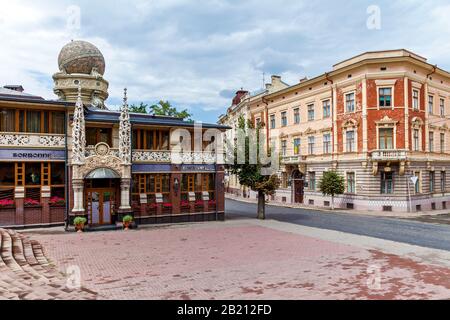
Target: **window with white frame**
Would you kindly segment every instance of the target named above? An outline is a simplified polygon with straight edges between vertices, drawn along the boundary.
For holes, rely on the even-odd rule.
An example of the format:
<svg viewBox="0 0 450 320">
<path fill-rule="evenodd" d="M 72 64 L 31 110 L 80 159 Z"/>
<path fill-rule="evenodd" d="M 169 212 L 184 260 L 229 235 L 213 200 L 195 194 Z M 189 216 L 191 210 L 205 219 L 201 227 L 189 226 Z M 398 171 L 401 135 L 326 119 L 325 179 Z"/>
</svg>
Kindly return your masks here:
<svg viewBox="0 0 450 320">
<path fill-rule="evenodd" d="M 282 156 L 286 156 L 287 152 L 287 142 L 286 140 L 282 140 L 281 143 L 281 148 Z"/>
<path fill-rule="evenodd" d="M 412 99 L 413 105 L 413 109 L 415 110 L 419 110 L 419 91 L 417 90 L 413 90 Z"/>
<path fill-rule="evenodd" d="M 394 149 L 393 136 L 393 128 L 379 128 L 378 132 L 379 136 L 379 149 L 383 150 L 390 149 Z"/>
<path fill-rule="evenodd" d="M 313 121 L 315 119 L 315 115 L 314 104 L 311 104 L 307 106 L 308 117 L 308 121 Z"/>
<path fill-rule="evenodd" d="M 353 92 L 354 93 L 349 93 L 345 95 L 346 108 L 346 112 L 354 112 L 355 110 L 355 93 Z"/>
<path fill-rule="evenodd" d="M 429 134 L 429 152 L 434 152 L 434 132 L 430 131 Z"/>
<path fill-rule="evenodd" d="M 351 193 L 354 194 L 355 192 L 355 173 L 353 172 L 347 172 L 347 193 Z"/>
<path fill-rule="evenodd" d="M 419 129 L 414 129 L 413 132 L 413 150 L 415 151 L 419 151 L 420 147 L 420 140 L 419 133 L 420 135 Z"/>
<path fill-rule="evenodd" d="M 415 193 L 418 194 L 422 191 L 420 190 L 421 180 L 421 175 L 419 171 L 416 171 L 414 174 L 415 177 L 417 178 L 414 188 Z"/>
<path fill-rule="evenodd" d="M 329 133 L 325 133 L 323 136 L 323 153 L 326 154 L 331 153 L 331 134 Z"/>
<path fill-rule="evenodd" d="M 275 124 L 276 126 L 275 121 L 275 115 L 270 115 L 270 127 L 271 129 L 275 129 Z"/>
<path fill-rule="evenodd" d="M 442 98 L 440 98 L 440 116 L 443 117 L 445 116 L 445 100 Z"/>
<path fill-rule="evenodd" d="M 445 152 L 445 133 L 442 133 L 441 131 L 440 136 L 440 152 L 443 153 Z"/>
<path fill-rule="evenodd" d="M 356 151 L 355 144 L 355 131 L 351 129 L 352 130 L 347 130 L 345 134 L 346 134 L 346 152 L 352 152 Z"/>
<path fill-rule="evenodd" d="M 300 110 L 299 108 L 295 108 L 294 111 L 294 124 L 299 124 L 300 122 Z"/>
<path fill-rule="evenodd" d="M 308 173 L 309 179 L 309 190 L 314 191 L 316 188 L 316 177 L 315 172 L 310 172 Z"/>
<path fill-rule="evenodd" d="M 381 180 L 380 193 L 383 194 L 392 194 L 394 185 L 393 182 L 393 173 L 391 172 L 381 172 L 381 177 L 380 182 Z"/>
<path fill-rule="evenodd" d="M 432 193 L 435 191 L 435 172 L 433 171 L 429 171 L 429 192 Z"/>
<path fill-rule="evenodd" d="M 331 111 L 330 100 L 326 100 L 324 101 L 323 102 L 323 118 L 329 118 L 331 115 Z"/>
<path fill-rule="evenodd" d="M 308 154 L 312 155 L 313 153 L 314 155 L 315 141 L 315 137 L 313 136 L 308 136 Z"/>
<path fill-rule="evenodd" d="M 434 102 L 434 96 L 430 95 L 428 97 L 428 112 L 429 114 L 433 114 Z"/>
<path fill-rule="evenodd" d="M 300 146 L 301 142 L 300 138 L 294 138 L 293 145 L 294 143 L 294 154 L 296 155 L 300 154 Z"/>
<path fill-rule="evenodd" d="M 392 106 L 392 88 L 388 87 L 390 88 L 379 88 L 379 107 L 382 108 L 391 108 Z"/>
<path fill-rule="evenodd" d="M 261 123 L 261 119 L 260 118 L 256 118 L 256 127 L 260 127 L 259 126 Z"/>
<path fill-rule="evenodd" d="M 287 112 L 285 111 L 281 113 L 281 124 L 283 127 L 287 126 Z"/>
<path fill-rule="evenodd" d="M 446 190 L 446 171 L 441 171 L 440 178 L 440 183 L 441 191 L 443 194 Z"/>
</svg>

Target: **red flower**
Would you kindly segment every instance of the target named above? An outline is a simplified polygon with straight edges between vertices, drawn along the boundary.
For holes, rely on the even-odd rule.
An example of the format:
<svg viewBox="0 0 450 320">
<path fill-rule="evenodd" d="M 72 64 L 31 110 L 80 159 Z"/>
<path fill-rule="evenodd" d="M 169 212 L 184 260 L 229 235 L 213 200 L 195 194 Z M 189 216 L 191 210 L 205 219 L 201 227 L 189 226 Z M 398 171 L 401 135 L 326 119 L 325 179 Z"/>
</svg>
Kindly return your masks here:
<svg viewBox="0 0 450 320">
<path fill-rule="evenodd" d="M 172 203 L 163 203 L 163 207 L 166 208 L 172 208 L 173 207 Z"/>
<path fill-rule="evenodd" d="M 40 202 L 39 201 L 28 198 L 24 200 L 24 204 L 27 206 L 40 205 Z"/>
<path fill-rule="evenodd" d="M 3 199 L 1 200 L 0 201 L 0 207 L 5 207 L 14 205 L 14 200 L 8 199 Z"/>
<path fill-rule="evenodd" d="M 55 197 L 50 198 L 49 203 L 52 205 L 64 205 L 65 203 L 65 199 L 57 196 L 53 196 Z"/>
<path fill-rule="evenodd" d="M 150 209 L 156 209 L 157 208 L 157 204 L 155 203 L 151 203 L 148 205 Z"/>
<path fill-rule="evenodd" d="M 189 207 L 189 202 L 186 200 L 182 200 L 181 203 L 181 207 Z"/>
<path fill-rule="evenodd" d="M 196 206 L 203 206 L 204 204 L 205 203 L 201 200 L 197 200 L 195 203 Z"/>
</svg>

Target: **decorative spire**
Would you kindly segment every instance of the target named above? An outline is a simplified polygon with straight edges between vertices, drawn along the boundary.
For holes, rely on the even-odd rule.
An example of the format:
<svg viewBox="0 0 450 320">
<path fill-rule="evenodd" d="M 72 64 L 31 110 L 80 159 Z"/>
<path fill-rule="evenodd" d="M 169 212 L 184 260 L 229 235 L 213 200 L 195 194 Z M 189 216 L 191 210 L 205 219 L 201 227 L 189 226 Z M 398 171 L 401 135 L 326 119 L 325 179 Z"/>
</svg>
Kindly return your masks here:
<svg viewBox="0 0 450 320">
<path fill-rule="evenodd" d="M 127 99 L 127 90 L 128 89 L 124 88 L 124 93 L 123 104 L 121 108 L 120 120 L 119 137 L 119 156 L 123 163 L 128 165 L 131 164 L 131 124 L 130 120 L 128 104 Z"/>
<path fill-rule="evenodd" d="M 77 100 L 75 106 L 73 118 L 72 131 L 72 163 L 80 165 L 84 163 L 85 157 L 85 146 L 86 142 L 85 137 L 85 128 L 84 109 L 81 96 L 81 85 L 78 85 L 78 93 Z"/>
</svg>

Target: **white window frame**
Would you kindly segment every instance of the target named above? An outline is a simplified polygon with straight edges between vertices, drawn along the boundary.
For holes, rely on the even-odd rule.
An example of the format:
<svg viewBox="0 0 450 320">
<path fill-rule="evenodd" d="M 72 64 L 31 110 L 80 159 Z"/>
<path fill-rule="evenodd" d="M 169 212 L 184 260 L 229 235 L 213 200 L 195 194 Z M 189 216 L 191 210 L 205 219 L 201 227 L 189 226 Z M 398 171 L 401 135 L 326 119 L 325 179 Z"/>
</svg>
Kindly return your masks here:
<svg viewBox="0 0 450 320">
<path fill-rule="evenodd" d="M 322 100 L 322 117 L 323 119 L 327 119 L 331 117 L 331 100 L 329 99 L 324 99 L 326 100 Z M 328 110 L 328 114 L 326 117 L 324 111 L 325 110 L 325 106 L 327 104 Z"/>
<path fill-rule="evenodd" d="M 316 153 L 314 152 L 315 146 L 315 136 L 313 135 L 309 135 L 308 138 L 308 155 L 313 155 Z M 310 147 L 311 143 L 312 141 L 312 151 Z"/>
<path fill-rule="evenodd" d="M 345 188 L 345 193 L 350 194 L 356 194 L 356 172 L 354 171 L 346 171 L 345 174 L 345 179 L 346 183 Z M 353 184 L 354 182 L 353 189 L 354 189 L 353 192 L 349 192 L 348 188 L 349 186 L 349 180 L 348 178 L 349 174 L 353 174 Z"/>
<path fill-rule="evenodd" d="M 350 127 L 345 130 L 344 133 L 345 152 L 357 152 L 357 144 L 356 135 L 357 137 L 356 128 L 354 127 Z M 349 150 L 348 145 L 347 136 L 348 132 L 353 132 L 353 146 L 352 150 Z"/>
<path fill-rule="evenodd" d="M 300 107 L 295 107 L 293 110 L 294 124 L 300 124 L 301 120 L 300 111 Z M 298 112 L 298 123 L 296 120 L 296 109 Z"/>
<path fill-rule="evenodd" d="M 427 112 L 428 114 L 433 115 L 434 113 L 434 102 L 435 98 L 434 95 L 430 94 L 429 94 L 427 98 Z M 430 105 L 431 107 L 431 113 L 430 110 Z M 430 101 L 431 102 L 431 106 L 430 103 Z M 431 97 L 431 101 L 430 100 Z"/>
<path fill-rule="evenodd" d="M 329 132 L 324 132 L 322 138 L 323 150 L 323 154 L 330 154 L 332 149 L 331 146 L 331 133 Z M 329 138 L 329 140 L 327 142 L 327 152 L 325 149 L 325 136 L 328 136 Z"/>
<path fill-rule="evenodd" d="M 420 89 L 414 88 L 412 90 L 412 109 L 417 111 L 420 110 Z M 417 106 L 415 106 L 415 100 L 414 93 L 417 92 Z"/>
<path fill-rule="evenodd" d="M 440 97 L 439 102 L 439 111 L 440 117 L 445 117 L 445 98 Z"/>
<path fill-rule="evenodd" d="M 380 109 L 387 110 L 392 109 L 390 110 L 394 109 L 394 91 L 395 87 L 393 86 L 388 86 L 385 85 L 381 86 L 377 86 L 377 108 Z M 380 90 L 382 89 L 391 89 L 391 105 L 390 107 L 380 106 Z"/>
<path fill-rule="evenodd" d="M 307 117 L 308 121 L 314 121 L 315 119 L 315 104 L 313 103 L 307 105 Z M 312 113 L 313 117 L 314 118 L 310 119 L 310 112 L 312 110 Z M 313 108 L 310 111 L 310 107 L 311 107 Z"/>
<path fill-rule="evenodd" d="M 356 91 L 349 91 L 344 94 L 344 107 L 345 113 L 352 113 L 356 112 Z M 352 111 L 348 111 L 347 104 L 347 96 L 352 95 L 353 93 L 353 109 Z"/>
</svg>

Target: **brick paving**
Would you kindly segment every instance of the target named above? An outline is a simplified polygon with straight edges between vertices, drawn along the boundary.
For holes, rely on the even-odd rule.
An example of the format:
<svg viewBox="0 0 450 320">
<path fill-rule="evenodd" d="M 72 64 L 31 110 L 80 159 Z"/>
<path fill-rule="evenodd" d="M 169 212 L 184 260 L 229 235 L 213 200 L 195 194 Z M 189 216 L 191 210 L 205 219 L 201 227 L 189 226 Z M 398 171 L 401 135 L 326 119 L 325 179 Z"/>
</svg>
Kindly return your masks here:
<svg viewBox="0 0 450 320">
<path fill-rule="evenodd" d="M 33 234 L 33 238 L 41 242 L 49 255 L 58 264 L 61 272 L 71 265 L 77 265 L 81 268 L 82 285 L 98 293 L 100 299 L 450 299 L 450 267 L 419 263 L 409 258 L 376 250 L 365 249 L 355 246 L 278 230 L 242 221 L 163 227 L 155 227 L 130 231 L 59 234 Z"/>
<path fill-rule="evenodd" d="M 97 294 L 84 288 L 67 285 L 67 277 L 60 273 L 56 267 L 47 258 L 40 243 L 12 230 L 0 229 L 0 300 L 6 299 L 13 300 L 47 300 L 96 299 Z"/>
</svg>

